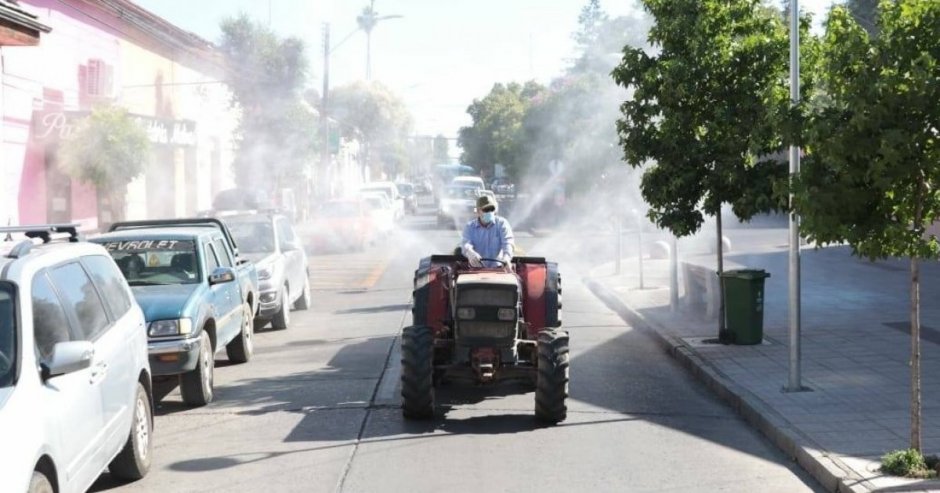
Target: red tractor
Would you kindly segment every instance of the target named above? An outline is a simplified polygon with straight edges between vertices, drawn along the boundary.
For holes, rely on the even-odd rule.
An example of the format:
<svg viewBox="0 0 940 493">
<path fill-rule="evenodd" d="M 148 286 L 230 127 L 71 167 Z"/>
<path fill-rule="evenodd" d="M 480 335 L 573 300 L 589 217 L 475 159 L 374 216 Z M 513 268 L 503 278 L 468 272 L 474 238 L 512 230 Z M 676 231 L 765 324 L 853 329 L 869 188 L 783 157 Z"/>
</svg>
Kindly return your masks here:
<svg viewBox="0 0 940 493">
<path fill-rule="evenodd" d="M 426 419 L 434 416 L 435 387 L 443 381 L 460 381 L 483 385 L 515 380 L 535 384 L 535 417 L 544 422 L 557 423 L 566 419 L 569 375 L 568 333 L 561 330 L 561 278 L 556 263 L 533 257 L 518 257 L 513 259 L 511 268 L 472 269 L 461 255 L 434 255 L 422 260 L 415 274 L 412 311 L 413 325 L 404 328 L 402 334 L 402 407 L 405 418 Z"/>
</svg>

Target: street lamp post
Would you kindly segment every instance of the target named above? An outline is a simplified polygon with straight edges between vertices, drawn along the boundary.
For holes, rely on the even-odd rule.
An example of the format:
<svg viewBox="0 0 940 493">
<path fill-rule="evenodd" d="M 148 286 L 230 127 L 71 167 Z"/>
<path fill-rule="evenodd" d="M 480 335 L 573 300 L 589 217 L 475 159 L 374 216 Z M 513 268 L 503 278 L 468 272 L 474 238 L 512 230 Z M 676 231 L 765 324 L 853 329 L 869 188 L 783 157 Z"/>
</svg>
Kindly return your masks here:
<svg viewBox="0 0 940 493">
<path fill-rule="evenodd" d="M 791 192 L 789 199 L 791 210 L 789 217 L 789 270 L 788 274 L 789 292 L 789 366 L 787 391 L 794 392 L 802 390 L 801 379 L 801 342 L 800 338 L 801 326 L 800 273 L 800 250 L 799 217 L 792 210 L 794 198 Z M 791 105 L 795 107 L 800 101 L 799 86 L 799 15 L 798 0 L 791 0 L 790 5 L 790 91 Z M 800 157 L 799 148 L 794 142 L 789 149 L 789 168 L 791 180 L 799 173 L 800 165 Z"/>
<path fill-rule="evenodd" d="M 357 18 L 357 22 L 360 28 L 366 33 L 367 39 L 366 62 L 366 80 L 371 80 L 371 32 L 380 21 L 403 17 L 400 15 L 391 15 L 379 16 L 374 7 L 375 0 L 370 0 L 370 5 L 364 8 L 362 12 Z"/>
</svg>

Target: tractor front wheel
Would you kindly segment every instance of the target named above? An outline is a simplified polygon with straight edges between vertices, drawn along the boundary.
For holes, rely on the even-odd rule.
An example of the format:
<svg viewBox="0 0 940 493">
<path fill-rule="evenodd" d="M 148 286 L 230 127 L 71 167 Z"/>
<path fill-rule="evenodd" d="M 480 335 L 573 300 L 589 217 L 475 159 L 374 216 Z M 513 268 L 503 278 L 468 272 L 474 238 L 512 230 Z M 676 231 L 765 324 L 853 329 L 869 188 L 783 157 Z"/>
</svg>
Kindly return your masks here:
<svg viewBox="0 0 940 493">
<path fill-rule="evenodd" d="M 569 337 L 566 331 L 546 329 L 540 332 L 538 336 L 538 355 L 537 382 L 535 394 L 535 416 L 541 421 L 554 424 L 565 420 L 567 415 L 566 400 L 568 396 L 569 368 Z"/>
<path fill-rule="evenodd" d="M 432 328 L 425 326 L 408 326 L 403 329 L 401 343 L 402 365 L 401 382 L 402 408 L 404 417 L 411 419 L 428 419 L 434 416 L 433 355 L 433 337 Z"/>
</svg>

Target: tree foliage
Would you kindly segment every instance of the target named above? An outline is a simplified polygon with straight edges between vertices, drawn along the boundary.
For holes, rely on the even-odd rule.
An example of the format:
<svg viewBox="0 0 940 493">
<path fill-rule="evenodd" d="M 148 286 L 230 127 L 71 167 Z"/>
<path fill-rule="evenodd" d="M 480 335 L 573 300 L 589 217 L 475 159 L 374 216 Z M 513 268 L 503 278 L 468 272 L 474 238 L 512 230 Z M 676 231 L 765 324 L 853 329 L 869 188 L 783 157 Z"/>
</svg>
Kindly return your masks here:
<svg viewBox="0 0 940 493">
<path fill-rule="evenodd" d="M 735 214 L 744 221 L 759 212 L 775 209 L 783 205 L 774 199 L 773 183 L 787 173 L 782 163 L 761 159 L 784 146 L 778 123 L 787 104 L 788 35 L 778 14 L 757 0 L 643 0 L 643 4 L 655 20 L 649 40 L 660 53 L 652 56 L 640 49 L 625 47 L 622 63 L 613 72 L 614 79 L 623 86 L 634 90 L 633 96 L 621 105 L 622 118 L 616 122 L 625 159 L 634 168 L 653 161 L 642 177 L 642 195 L 650 207 L 648 215 L 653 222 L 681 237 L 695 233 L 701 227 L 705 215 L 717 215 L 723 203 L 731 203 Z"/>
<path fill-rule="evenodd" d="M 517 177 L 524 166 L 523 131 L 523 120 L 527 111 L 536 97 L 544 91 L 544 87 L 531 81 L 523 85 L 513 82 L 508 84 L 496 83 L 484 98 L 474 100 L 467 110 L 473 125 L 459 129 L 458 143 L 463 150 L 461 162 L 491 176 L 497 163 L 503 165 L 510 176 Z"/>
<path fill-rule="evenodd" d="M 808 123 L 807 148 L 809 156 L 795 185 L 795 206 L 802 218 L 802 231 L 808 238 L 821 244 L 847 242 L 855 254 L 873 259 L 897 255 L 911 258 L 912 405 L 911 448 L 920 452 L 920 442 L 919 259 L 940 259 L 940 249 L 936 236 L 927 233 L 927 227 L 940 218 L 940 151 L 937 146 L 940 124 L 940 44 L 936 41 L 940 26 L 940 3 L 933 0 L 883 1 L 879 6 L 878 37 L 870 37 L 849 11 L 840 7 L 833 9 L 828 20 L 822 62 L 822 84 L 828 96 L 827 104 L 813 112 Z"/>
<path fill-rule="evenodd" d="M 228 64 L 226 79 L 242 112 L 239 129 L 238 152 L 234 165 L 238 184 L 244 186 L 271 188 L 283 186 L 300 178 L 316 150 L 316 115 L 308 104 L 304 103 L 302 94 L 309 66 L 305 45 L 302 40 L 292 37 L 281 39 L 271 30 L 244 15 L 223 20 L 220 49 Z"/>
<path fill-rule="evenodd" d="M 377 81 L 364 82 L 360 81 L 335 89 L 330 95 L 330 115 L 339 122 L 344 136 L 361 139 L 366 148 L 366 158 L 363 162 L 365 166 L 371 166 L 374 171 L 383 171 L 392 176 L 399 172 L 403 173 L 407 171 L 408 141 L 412 126 L 412 116 L 402 100 L 384 85 Z"/>
<path fill-rule="evenodd" d="M 440 134 L 433 139 L 433 159 L 438 164 L 444 164 L 449 162 L 449 146 L 450 142 L 444 135 Z"/>
<path fill-rule="evenodd" d="M 872 37 L 878 36 L 878 8 L 879 0 L 847 0 L 845 6 L 851 14 L 857 24 L 861 27 Z"/>
<path fill-rule="evenodd" d="M 70 136 L 63 141 L 59 153 L 59 164 L 65 173 L 78 180 L 95 186 L 98 192 L 99 226 L 124 217 L 124 197 L 127 185 L 142 173 L 151 156 L 151 147 L 145 130 L 122 108 L 114 106 L 98 106 L 88 116 L 79 121 Z"/>
</svg>

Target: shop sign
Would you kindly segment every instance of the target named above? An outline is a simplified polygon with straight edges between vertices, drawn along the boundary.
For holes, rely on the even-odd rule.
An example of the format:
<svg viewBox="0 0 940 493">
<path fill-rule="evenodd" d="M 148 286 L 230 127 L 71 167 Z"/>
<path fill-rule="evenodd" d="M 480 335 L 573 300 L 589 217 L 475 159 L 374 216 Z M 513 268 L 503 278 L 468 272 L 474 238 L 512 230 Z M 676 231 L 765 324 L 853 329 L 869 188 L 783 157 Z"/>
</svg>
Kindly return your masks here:
<svg viewBox="0 0 940 493">
<path fill-rule="evenodd" d="M 194 147 L 196 143 L 196 122 L 189 120 L 179 120 L 159 119 L 149 116 L 130 114 L 131 118 L 145 131 L 151 143 L 157 145 L 165 145 L 177 147 Z M 86 111 L 64 111 L 60 112 L 36 112 L 33 117 L 34 127 L 34 140 L 41 142 L 56 141 L 67 138 L 71 135 L 77 122 L 91 113 Z"/>
</svg>

